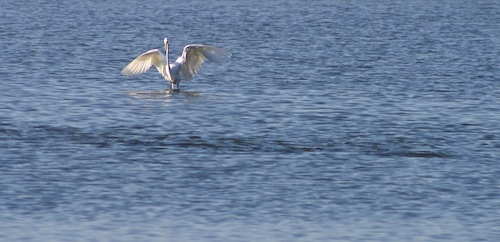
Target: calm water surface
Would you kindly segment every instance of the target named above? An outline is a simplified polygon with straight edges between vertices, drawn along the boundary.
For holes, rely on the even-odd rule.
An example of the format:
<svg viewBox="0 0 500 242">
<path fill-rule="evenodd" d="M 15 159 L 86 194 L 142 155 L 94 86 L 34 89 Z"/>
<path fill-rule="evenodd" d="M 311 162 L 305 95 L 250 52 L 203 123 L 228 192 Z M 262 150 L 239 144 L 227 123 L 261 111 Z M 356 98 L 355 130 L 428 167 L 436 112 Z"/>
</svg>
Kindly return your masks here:
<svg viewBox="0 0 500 242">
<path fill-rule="evenodd" d="M 500 237 L 500 57 L 500 4 L 496 1 L 310 1 L 213 1 L 200 6 L 198 1 L 0 1 L 0 241 L 413 241 L 494 241 Z M 206 62 L 196 80 L 182 83 L 182 91 L 177 93 L 162 92 L 168 86 L 154 70 L 134 78 L 122 77 L 119 72 L 131 60 L 146 50 L 161 47 L 164 36 L 169 36 L 173 59 L 188 43 L 204 43 L 226 48 L 234 54 L 231 62 L 221 66 Z"/>
</svg>

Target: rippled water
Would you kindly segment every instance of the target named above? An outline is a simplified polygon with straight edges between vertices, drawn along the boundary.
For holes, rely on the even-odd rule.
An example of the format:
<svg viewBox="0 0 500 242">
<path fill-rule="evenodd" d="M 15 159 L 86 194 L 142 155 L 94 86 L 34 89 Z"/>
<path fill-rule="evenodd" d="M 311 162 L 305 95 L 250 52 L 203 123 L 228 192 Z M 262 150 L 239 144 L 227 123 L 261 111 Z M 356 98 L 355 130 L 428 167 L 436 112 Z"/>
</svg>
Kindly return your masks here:
<svg viewBox="0 0 500 242">
<path fill-rule="evenodd" d="M 0 85 L 0 241 L 333 241 L 337 240 L 366 241 L 493 241 L 500 236 L 500 104 L 500 5 L 495 1 L 311 1 L 213 1 L 202 5 L 197 1 L 0 1 L 0 8 Z M 204 43 L 226 48 L 234 54 L 231 62 L 221 66 L 207 62 L 195 80 L 183 83 L 181 93 L 163 92 L 168 86 L 154 70 L 132 79 L 120 76 L 120 69 L 144 50 L 161 47 L 164 36 L 169 36 L 173 59 L 187 43 Z"/>
</svg>

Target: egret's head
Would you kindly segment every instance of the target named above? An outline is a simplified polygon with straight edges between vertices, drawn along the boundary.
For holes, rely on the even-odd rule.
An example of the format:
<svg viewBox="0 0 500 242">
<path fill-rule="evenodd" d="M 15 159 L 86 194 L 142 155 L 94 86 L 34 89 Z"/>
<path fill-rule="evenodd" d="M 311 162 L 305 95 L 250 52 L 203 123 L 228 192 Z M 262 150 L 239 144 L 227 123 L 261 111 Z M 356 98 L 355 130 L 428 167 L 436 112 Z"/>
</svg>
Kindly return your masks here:
<svg viewBox="0 0 500 242">
<path fill-rule="evenodd" d="M 166 38 L 164 38 L 164 45 L 168 45 L 168 39 Z"/>
</svg>

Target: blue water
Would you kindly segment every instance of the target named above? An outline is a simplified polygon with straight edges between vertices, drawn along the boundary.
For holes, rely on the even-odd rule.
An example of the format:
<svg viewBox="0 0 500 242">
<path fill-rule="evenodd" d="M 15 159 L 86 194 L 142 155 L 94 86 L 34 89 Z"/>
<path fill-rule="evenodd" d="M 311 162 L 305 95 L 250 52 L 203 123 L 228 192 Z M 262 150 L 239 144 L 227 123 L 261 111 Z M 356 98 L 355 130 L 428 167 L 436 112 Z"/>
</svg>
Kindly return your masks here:
<svg viewBox="0 0 500 242">
<path fill-rule="evenodd" d="M 0 1 L 0 241 L 496 241 L 500 236 L 500 4 L 495 0 L 473 1 L 292 1 L 131 1 L 71 1 Z M 163 92 L 169 86 L 154 69 L 145 74 L 131 78 L 120 76 L 120 70 L 136 56 L 149 49 L 160 48 L 164 37 L 169 37 L 172 58 L 176 57 L 187 43 L 203 43 L 225 48 L 233 53 L 231 61 L 221 66 L 207 62 L 193 81 L 180 83 L 182 90 L 177 93 Z"/>
</svg>

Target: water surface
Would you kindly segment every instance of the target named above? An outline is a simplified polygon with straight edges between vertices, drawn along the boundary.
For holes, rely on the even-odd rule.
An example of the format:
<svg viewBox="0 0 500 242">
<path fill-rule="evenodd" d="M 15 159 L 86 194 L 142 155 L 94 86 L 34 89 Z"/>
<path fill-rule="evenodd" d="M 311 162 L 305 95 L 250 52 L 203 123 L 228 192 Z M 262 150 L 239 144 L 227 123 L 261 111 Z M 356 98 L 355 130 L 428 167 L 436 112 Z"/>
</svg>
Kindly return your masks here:
<svg viewBox="0 0 500 242">
<path fill-rule="evenodd" d="M 0 70 L 0 240 L 11 241 L 335 241 L 493 241 L 500 236 L 500 168 L 497 161 L 500 156 L 500 5 L 494 1 L 415 1 L 410 3 L 386 1 L 316 1 L 305 4 L 301 1 L 221 1 L 200 5 L 195 1 L 138 1 L 0 2 L 0 45 L 2 49 Z M 164 91 L 168 86 L 154 70 L 132 79 L 120 75 L 121 68 L 144 51 L 160 47 L 166 35 L 171 45 L 171 58 L 177 57 L 185 44 L 204 43 L 226 48 L 234 54 L 231 62 L 221 66 L 207 62 L 193 82 L 183 82 L 181 92 L 169 93 Z"/>
</svg>

